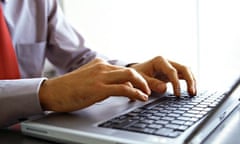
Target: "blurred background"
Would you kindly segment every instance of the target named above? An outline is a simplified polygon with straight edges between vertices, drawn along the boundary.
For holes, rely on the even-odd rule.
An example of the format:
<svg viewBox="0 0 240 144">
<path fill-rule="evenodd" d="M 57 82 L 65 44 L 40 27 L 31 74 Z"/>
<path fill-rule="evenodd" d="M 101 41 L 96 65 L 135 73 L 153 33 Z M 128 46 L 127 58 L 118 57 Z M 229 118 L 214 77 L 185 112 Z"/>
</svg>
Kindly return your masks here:
<svg viewBox="0 0 240 144">
<path fill-rule="evenodd" d="M 157 55 L 161 55 L 167 58 L 184 64 L 190 67 L 196 76 L 198 81 L 202 81 L 211 80 L 205 85 L 211 85 L 211 82 L 216 83 L 223 84 L 236 75 L 240 75 L 240 1 L 238 0 L 156 0 L 79 0 L 75 1 L 63 0 L 61 2 L 66 18 L 79 32 L 85 39 L 87 48 L 88 47 L 112 58 L 132 62 L 142 62 Z"/>
</svg>

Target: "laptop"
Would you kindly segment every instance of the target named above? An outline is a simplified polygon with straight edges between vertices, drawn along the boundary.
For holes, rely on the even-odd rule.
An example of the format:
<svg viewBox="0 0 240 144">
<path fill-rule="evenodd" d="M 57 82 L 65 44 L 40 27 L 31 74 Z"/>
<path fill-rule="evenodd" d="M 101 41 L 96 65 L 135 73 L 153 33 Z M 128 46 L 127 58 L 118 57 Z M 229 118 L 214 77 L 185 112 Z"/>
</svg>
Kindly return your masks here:
<svg viewBox="0 0 240 144">
<path fill-rule="evenodd" d="M 82 110 L 77 111 L 70 113 L 49 113 L 37 118 L 25 121 L 21 123 L 21 130 L 26 135 L 40 138 L 62 143 L 75 143 L 104 144 L 167 144 L 171 143 L 178 144 L 186 143 L 193 144 L 198 144 L 203 142 L 226 117 L 230 115 L 233 110 L 238 107 L 240 95 L 240 76 L 230 87 L 220 91 L 210 91 L 210 90 L 198 92 L 198 95 L 194 97 L 190 97 L 187 93 L 183 92 L 181 98 L 176 98 L 170 90 L 164 94 L 153 93 L 148 102 L 130 102 L 127 98 L 121 97 L 112 97 Z"/>
</svg>

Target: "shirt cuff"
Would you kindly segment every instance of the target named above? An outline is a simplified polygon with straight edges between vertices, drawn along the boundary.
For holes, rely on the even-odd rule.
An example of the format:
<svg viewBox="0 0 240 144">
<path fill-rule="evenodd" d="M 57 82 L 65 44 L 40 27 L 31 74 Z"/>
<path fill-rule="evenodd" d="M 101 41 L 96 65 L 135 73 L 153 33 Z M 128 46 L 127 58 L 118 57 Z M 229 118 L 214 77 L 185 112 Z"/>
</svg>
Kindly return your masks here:
<svg viewBox="0 0 240 144">
<path fill-rule="evenodd" d="M 17 122 L 22 119 L 26 119 L 31 116 L 44 113 L 43 112 L 39 101 L 39 97 L 38 95 L 40 87 L 42 83 L 47 78 L 33 78 L 35 79 L 30 79 L 10 80 L 1 80 L 0 83 L 0 94 L 1 92 L 0 100 L 0 115 L 1 113 L 0 122 L 0 127 L 2 126 L 6 126 Z"/>
</svg>

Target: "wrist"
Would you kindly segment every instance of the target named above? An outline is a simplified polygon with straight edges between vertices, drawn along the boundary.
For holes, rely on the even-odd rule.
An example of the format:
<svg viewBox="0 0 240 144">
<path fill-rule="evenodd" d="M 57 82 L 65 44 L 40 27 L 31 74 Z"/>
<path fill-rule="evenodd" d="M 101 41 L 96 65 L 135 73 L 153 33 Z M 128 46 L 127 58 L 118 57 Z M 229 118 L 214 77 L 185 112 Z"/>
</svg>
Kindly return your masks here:
<svg viewBox="0 0 240 144">
<path fill-rule="evenodd" d="M 48 103 L 48 97 L 47 86 L 48 88 L 47 84 L 48 86 L 47 81 L 49 80 L 46 80 L 42 81 L 42 82 L 40 86 L 39 93 L 39 98 L 40 104 L 42 108 L 44 111 L 47 110 L 48 110 L 47 101 Z"/>
</svg>

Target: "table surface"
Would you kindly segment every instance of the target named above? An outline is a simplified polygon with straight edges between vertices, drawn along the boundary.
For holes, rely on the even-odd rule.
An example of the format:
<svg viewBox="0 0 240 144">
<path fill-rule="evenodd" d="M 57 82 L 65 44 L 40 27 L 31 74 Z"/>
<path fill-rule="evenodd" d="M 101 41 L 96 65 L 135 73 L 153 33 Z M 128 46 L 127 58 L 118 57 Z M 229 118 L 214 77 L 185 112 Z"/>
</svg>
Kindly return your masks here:
<svg viewBox="0 0 240 144">
<path fill-rule="evenodd" d="M 204 143 L 205 144 L 227 144 L 225 143 L 232 144 L 238 144 L 240 140 L 240 135 L 239 137 L 240 129 L 240 107 L 239 107 L 233 111 L 232 115 L 225 119 L 225 121 L 218 127 L 216 129 L 207 139 Z M 44 140 L 23 135 L 20 131 L 16 130 L 0 129 L 0 142 L 3 144 L 49 144 L 56 144 L 56 143 Z"/>
</svg>

